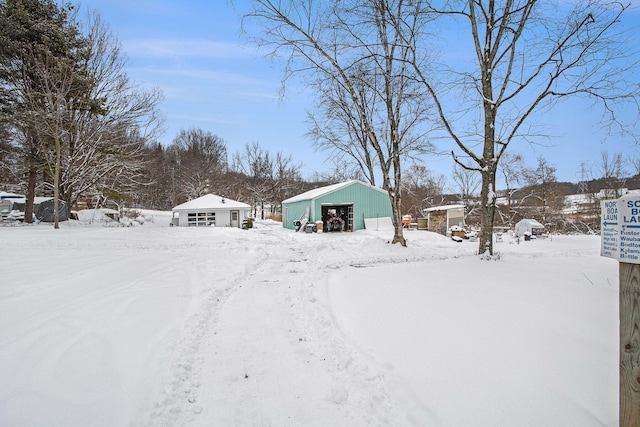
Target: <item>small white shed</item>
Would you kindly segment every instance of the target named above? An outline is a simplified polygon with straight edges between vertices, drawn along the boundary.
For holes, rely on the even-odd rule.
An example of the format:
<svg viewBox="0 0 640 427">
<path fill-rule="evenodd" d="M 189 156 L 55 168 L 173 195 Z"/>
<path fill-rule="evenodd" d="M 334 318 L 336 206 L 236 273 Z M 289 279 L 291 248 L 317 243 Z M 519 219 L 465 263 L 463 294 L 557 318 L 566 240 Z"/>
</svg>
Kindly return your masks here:
<svg viewBox="0 0 640 427">
<path fill-rule="evenodd" d="M 541 223 L 534 219 L 523 219 L 517 223 L 516 222 L 515 228 L 515 232 L 517 236 L 524 236 L 526 232 L 532 235 L 538 235 L 544 233 L 544 227 Z"/>
<path fill-rule="evenodd" d="M 249 216 L 250 210 L 250 206 L 244 203 L 225 198 L 225 197 L 212 194 L 208 194 L 198 198 L 184 203 L 177 206 L 172 209 L 172 218 L 171 225 L 182 226 L 208 226 L 231 227 L 242 227 L 242 221 Z"/>
</svg>

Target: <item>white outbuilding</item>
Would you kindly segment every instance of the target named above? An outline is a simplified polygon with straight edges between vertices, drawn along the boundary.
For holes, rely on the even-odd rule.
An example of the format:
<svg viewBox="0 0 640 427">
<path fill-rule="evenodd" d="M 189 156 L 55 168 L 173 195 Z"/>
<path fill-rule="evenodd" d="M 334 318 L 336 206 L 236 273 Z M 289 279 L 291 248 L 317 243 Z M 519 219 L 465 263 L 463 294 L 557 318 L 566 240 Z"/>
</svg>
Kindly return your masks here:
<svg viewBox="0 0 640 427">
<path fill-rule="evenodd" d="M 243 220 L 249 217 L 251 209 L 249 205 L 244 203 L 225 198 L 225 197 L 212 194 L 208 194 L 198 198 L 184 203 L 177 206 L 172 209 L 172 218 L 171 225 L 176 226 L 207 226 L 230 227 L 242 227 Z"/>
<path fill-rule="evenodd" d="M 523 219 L 517 223 L 516 222 L 515 229 L 515 234 L 519 236 L 523 236 L 527 233 L 530 235 L 539 235 L 544 233 L 544 227 L 541 223 L 534 219 Z"/>
</svg>

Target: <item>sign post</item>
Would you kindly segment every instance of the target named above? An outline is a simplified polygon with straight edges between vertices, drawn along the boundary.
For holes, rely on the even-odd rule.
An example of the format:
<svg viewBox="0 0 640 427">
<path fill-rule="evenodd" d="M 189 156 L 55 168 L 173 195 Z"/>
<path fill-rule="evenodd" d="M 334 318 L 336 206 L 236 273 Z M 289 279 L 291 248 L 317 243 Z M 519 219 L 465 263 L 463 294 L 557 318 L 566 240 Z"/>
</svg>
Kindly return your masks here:
<svg viewBox="0 0 640 427">
<path fill-rule="evenodd" d="M 620 372 L 619 389 L 620 393 L 619 410 L 619 427 L 640 427 L 640 195 L 633 194 L 624 196 L 616 200 L 601 201 L 601 255 L 619 260 L 619 309 L 620 331 Z"/>
</svg>

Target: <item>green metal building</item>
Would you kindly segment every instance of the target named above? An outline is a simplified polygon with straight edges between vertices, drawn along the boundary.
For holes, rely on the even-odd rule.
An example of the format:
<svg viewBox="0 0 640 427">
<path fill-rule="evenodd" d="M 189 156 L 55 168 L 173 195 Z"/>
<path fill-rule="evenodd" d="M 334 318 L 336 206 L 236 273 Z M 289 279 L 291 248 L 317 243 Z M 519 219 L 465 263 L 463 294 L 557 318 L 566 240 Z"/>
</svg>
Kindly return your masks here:
<svg viewBox="0 0 640 427">
<path fill-rule="evenodd" d="M 330 231 L 328 225 L 332 218 L 341 217 L 343 224 L 343 231 L 353 231 L 365 229 L 365 219 L 375 218 L 392 217 L 392 208 L 388 193 L 381 189 L 358 180 L 352 180 L 346 182 L 314 189 L 288 199 L 282 202 L 282 214 L 283 227 L 290 229 L 297 229 L 295 222 L 305 218 L 311 223 L 324 222 L 324 231 Z"/>
</svg>

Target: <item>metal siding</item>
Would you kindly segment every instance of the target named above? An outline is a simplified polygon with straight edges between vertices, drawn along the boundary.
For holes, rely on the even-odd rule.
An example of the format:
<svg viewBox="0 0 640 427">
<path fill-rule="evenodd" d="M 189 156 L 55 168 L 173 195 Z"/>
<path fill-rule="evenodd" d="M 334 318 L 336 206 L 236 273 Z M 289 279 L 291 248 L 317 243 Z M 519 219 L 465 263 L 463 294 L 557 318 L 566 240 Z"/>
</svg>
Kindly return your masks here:
<svg viewBox="0 0 640 427">
<path fill-rule="evenodd" d="M 304 200 L 288 203 L 283 203 L 282 210 L 289 212 L 283 219 L 283 227 L 290 229 L 295 229 L 293 222 L 303 216 L 308 206 L 310 209 L 310 221 L 315 221 L 321 219 L 322 204 L 353 204 L 354 226 L 354 230 L 359 230 L 364 229 L 364 218 L 388 217 L 392 217 L 391 203 L 387 192 L 376 190 L 357 182 L 353 184 L 317 198 Z M 288 224 L 284 223 L 288 218 Z"/>
<path fill-rule="evenodd" d="M 386 193 L 379 191 L 359 183 L 355 183 L 347 187 L 338 190 L 330 194 L 322 196 L 316 199 L 314 214 L 315 218 L 321 218 L 321 204 L 354 204 L 354 230 L 359 230 L 364 229 L 364 218 L 387 217 L 392 217 L 391 203 L 389 197 Z"/>
<path fill-rule="evenodd" d="M 283 223 L 283 227 L 290 229 L 295 229 L 293 222 L 301 218 L 306 212 L 306 208 L 311 206 L 311 200 L 302 200 L 297 202 L 287 203 L 283 204 L 282 208 L 288 210 L 288 220 L 288 224 L 284 224 L 287 218 L 283 218 Z M 309 213 L 312 215 L 312 212 Z"/>
</svg>

